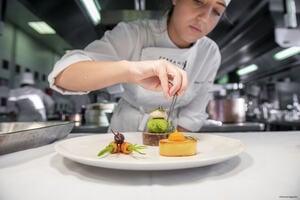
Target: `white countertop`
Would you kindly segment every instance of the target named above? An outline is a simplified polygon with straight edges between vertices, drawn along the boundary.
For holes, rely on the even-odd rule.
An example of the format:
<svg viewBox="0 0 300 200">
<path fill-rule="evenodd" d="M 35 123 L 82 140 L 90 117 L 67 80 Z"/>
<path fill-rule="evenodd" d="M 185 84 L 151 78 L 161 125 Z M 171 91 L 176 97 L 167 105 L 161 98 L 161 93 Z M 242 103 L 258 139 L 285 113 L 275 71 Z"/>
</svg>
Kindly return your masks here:
<svg viewBox="0 0 300 200">
<path fill-rule="evenodd" d="M 51 200 L 55 199 L 64 200 L 92 200 L 107 199 L 111 200 L 118 199 L 128 200 L 137 199 L 144 200 L 163 199 L 182 199 L 193 198 L 209 200 L 265 200 L 288 199 L 300 199 L 300 131 L 295 132 L 254 132 L 217 134 L 229 137 L 239 139 L 246 145 L 246 150 L 240 155 L 221 163 L 209 166 L 189 169 L 168 171 L 125 171 L 100 168 L 79 164 L 62 157 L 55 152 L 53 144 L 41 147 L 0 156 L 0 200 Z"/>
</svg>

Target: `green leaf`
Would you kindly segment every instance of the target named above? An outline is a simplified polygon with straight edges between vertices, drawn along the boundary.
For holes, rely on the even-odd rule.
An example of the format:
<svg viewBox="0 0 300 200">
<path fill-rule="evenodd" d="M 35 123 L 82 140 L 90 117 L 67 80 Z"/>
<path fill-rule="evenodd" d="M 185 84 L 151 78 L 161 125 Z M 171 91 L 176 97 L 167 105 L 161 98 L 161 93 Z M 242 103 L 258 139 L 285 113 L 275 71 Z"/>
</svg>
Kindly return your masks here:
<svg viewBox="0 0 300 200">
<path fill-rule="evenodd" d="M 109 145 L 107 146 L 96 155 L 99 157 L 107 153 L 112 151 L 113 150 L 113 146 L 111 145 Z"/>
<path fill-rule="evenodd" d="M 127 147 L 127 150 L 136 152 L 140 154 L 145 155 L 145 153 L 144 153 L 139 150 L 144 149 L 148 148 L 145 146 L 139 146 L 135 144 L 133 145 L 131 145 Z"/>
</svg>

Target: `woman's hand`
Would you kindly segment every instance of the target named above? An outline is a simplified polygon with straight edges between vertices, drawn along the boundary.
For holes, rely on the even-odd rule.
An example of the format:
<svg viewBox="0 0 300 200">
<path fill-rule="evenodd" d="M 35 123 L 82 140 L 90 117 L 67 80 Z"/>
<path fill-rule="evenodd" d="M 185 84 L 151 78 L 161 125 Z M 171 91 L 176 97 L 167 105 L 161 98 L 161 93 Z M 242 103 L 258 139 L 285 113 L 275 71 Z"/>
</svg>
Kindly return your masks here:
<svg viewBox="0 0 300 200">
<path fill-rule="evenodd" d="M 165 60 L 156 60 L 154 61 L 147 61 L 133 62 L 130 64 L 134 65 L 130 67 L 132 71 L 133 79 L 132 77 L 133 82 L 137 84 L 146 89 L 157 91 L 162 91 L 166 99 L 172 96 L 177 95 L 181 95 L 186 89 L 188 84 L 187 75 L 185 71 Z"/>
</svg>

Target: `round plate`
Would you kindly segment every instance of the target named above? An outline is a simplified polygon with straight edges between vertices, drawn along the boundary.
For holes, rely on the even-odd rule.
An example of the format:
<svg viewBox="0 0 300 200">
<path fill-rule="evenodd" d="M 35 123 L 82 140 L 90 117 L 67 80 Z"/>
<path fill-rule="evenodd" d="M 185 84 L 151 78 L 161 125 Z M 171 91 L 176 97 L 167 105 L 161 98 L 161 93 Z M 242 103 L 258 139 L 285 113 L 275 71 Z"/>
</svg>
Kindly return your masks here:
<svg viewBox="0 0 300 200">
<path fill-rule="evenodd" d="M 128 170 L 159 170 L 182 169 L 199 167 L 218 163 L 233 157 L 241 153 L 244 149 L 244 145 L 239 140 L 226 137 L 209 134 L 191 133 L 185 133 L 183 134 L 198 138 L 197 155 L 184 157 L 168 157 L 160 156 L 158 147 L 147 146 L 147 148 L 142 150 L 146 154 L 142 155 L 134 153 L 127 155 L 121 153 L 117 154 L 111 154 L 109 153 L 101 157 L 97 156 L 98 152 L 107 146 L 113 139 L 113 134 L 92 135 L 67 139 L 59 142 L 55 144 L 55 150 L 61 155 L 76 162 L 93 166 L 106 168 Z M 142 146 L 142 133 L 138 132 L 132 133 L 123 133 L 125 136 L 125 141 Z"/>
</svg>

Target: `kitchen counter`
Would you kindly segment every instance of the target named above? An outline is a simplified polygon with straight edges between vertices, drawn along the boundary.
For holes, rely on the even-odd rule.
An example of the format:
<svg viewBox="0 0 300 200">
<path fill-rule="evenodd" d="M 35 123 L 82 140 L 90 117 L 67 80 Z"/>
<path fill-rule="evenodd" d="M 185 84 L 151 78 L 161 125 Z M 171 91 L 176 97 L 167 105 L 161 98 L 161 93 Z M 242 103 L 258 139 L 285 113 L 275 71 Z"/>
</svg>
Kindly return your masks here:
<svg viewBox="0 0 300 200">
<path fill-rule="evenodd" d="M 260 131 L 264 131 L 266 126 L 262 123 L 254 122 L 245 122 L 243 123 L 224 123 L 221 125 L 212 125 L 214 124 L 209 125 L 205 125 L 198 131 L 201 132 L 247 132 Z M 104 126 L 82 125 L 84 126 L 74 126 L 74 127 L 71 132 L 72 133 L 107 133 L 107 131 L 109 127 L 105 126 Z"/>
<path fill-rule="evenodd" d="M 266 126 L 267 130 L 271 131 L 278 130 L 300 130 L 300 120 L 296 121 L 271 121 L 266 123 Z"/>
<path fill-rule="evenodd" d="M 112 200 L 117 199 L 141 199 L 145 200 L 162 199 L 186 199 L 191 198 L 215 200 L 223 199 L 234 200 L 265 200 L 288 199 L 300 199 L 300 131 L 291 132 L 263 132 L 229 133 L 224 134 L 216 133 L 211 133 L 239 139 L 246 145 L 246 150 L 238 156 L 221 163 L 204 167 L 180 170 L 158 171 L 125 171 L 100 168 L 79 164 L 64 158 L 55 152 L 52 144 L 41 147 L 0 156 L 0 200 L 22 200 L 26 199 L 35 200 L 51 200 L 55 199 L 66 200 L 79 200 L 86 199 L 91 200 L 108 199 Z M 72 134 L 68 137 L 80 137 L 82 134 Z"/>
<path fill-rule="evenodd" d="M 262 123 L 252 122 L 245 122 L 243 123 L 224 123 L 221 125 L 205 125 L 201 128 L 199 132 L 247 132 L 260 131 L 264 131 L 265 127 L 266 126 Z"/>
<path fill-rule="evenodd" d="M 83 125 L 81 126 L 74 126 L 72 130 L 71 129 L 71 133 L 98 133 L 96 134 L 103 133 L 107 133 L 108 127 L 109 126 L 101 126 L 87 125 Z"/>
</svg>

